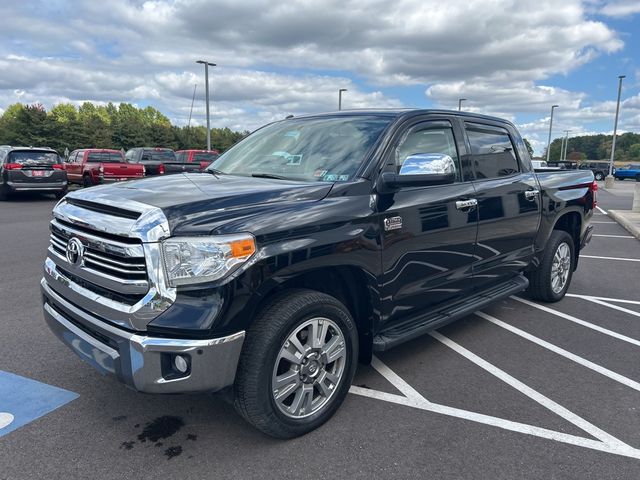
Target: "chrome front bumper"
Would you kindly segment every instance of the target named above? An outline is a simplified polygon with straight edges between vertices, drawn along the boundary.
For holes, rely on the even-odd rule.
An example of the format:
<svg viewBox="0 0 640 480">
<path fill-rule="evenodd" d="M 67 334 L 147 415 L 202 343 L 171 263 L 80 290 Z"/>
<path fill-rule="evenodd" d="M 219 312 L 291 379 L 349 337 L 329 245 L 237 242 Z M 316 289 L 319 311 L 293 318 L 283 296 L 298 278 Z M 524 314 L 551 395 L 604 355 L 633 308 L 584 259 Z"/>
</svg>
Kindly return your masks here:
<svg viewBox="0 0 640 480">
<path fill-rule="evenodd" d="M 45 321 L 55 335 L 85 361 L 102 373 L 114 375 L 122 382 L 138 391 L 152 393 L 188 393 L 217 391 L 233 384 L 245 333 L 243 331 L 224 337 L 199 340 L 163 338 L 137 334 L 109 325 L 67 301 L 50 288 L 45 279 L 41 280 Z M 172 369 L 172 357 L 178 354 L 188 358 L 189 370 L 182 375 Z"/>
</svg>

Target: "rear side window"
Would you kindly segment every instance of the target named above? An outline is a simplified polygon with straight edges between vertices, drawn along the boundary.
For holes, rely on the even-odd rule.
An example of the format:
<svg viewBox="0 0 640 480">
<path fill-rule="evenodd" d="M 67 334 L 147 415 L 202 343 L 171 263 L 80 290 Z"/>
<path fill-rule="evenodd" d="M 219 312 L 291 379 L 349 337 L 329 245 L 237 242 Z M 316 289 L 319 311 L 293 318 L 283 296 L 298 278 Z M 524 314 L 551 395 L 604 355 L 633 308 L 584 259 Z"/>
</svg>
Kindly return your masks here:
<svg viewBox="0 0 640 480">
<path fill-rule="evenodd" d="M 88 162 L 118 163 L 125 162 L 121 154 L 113 152 L 90 152 L 88 155 Z"/>
<path fill-rule="evenodd" d="M 467 124 L 466 128 L 470 143 L 476 177 L 480 179 L 497 178 L 512 175 L 520 171 L 513 144 L 507 132 L 497 128 L 478 126 Z"/>
<path fill-rule="evenodd" d="M 56 152 L 42 151 L 14 151 L 9 154 L 7 163 L 13 163 L 27 166 L 32 165 L 51 165 L 60 163 L 59 157 Z"/>
</svg>

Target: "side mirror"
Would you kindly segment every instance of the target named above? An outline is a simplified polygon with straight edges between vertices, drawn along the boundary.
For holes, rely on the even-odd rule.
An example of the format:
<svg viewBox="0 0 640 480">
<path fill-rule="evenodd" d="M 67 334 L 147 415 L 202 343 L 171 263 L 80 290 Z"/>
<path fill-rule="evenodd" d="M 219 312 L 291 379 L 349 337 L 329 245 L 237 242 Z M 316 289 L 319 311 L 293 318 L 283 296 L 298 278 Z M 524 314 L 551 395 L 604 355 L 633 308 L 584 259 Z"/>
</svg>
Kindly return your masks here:
<svg viewBox="0 0 640 480">
<path fill-rule="evenodd" d="M 456 168 L 453 159 L 447 154 L 415 154 L 408 156 L 401 167 L 399 174 L 395 174 L 391 172 L 384 172 L 381 179 L 384 186 L 389 190 L 395 190 L 402 187 L 413 187 L 439 185 L 454 183 L 456 175 Z"/>
</svg>

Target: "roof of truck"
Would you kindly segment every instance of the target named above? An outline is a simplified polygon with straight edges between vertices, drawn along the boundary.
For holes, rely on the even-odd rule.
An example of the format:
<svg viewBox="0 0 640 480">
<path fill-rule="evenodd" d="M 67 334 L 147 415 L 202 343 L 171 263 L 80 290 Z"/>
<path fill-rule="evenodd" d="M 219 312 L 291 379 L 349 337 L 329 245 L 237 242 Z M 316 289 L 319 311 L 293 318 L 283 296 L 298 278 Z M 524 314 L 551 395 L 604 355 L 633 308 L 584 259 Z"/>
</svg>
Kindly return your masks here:
<svg viewBox="0 0 640 480">
<path fill-rule="evenodd" d="M 370 109 L 362 109 L 344 110 L 314 114 L 310 114 L 287 118 L 307 118 L 327 116 L 344 116 L 363 115 L 383 116 L 400 118 L 401 117 L 409 117 L 418 115 L 437 114 L 442 114 L 469 118 L 470 119 L 482 119 L 496 121 L 504 123 L 513 124 L 508 120 L 503 118 L 475 113 L 453 110 L 431 109 L 405 108 L 389 108 L 387 109 L 374 108 Z"/>
</svg>

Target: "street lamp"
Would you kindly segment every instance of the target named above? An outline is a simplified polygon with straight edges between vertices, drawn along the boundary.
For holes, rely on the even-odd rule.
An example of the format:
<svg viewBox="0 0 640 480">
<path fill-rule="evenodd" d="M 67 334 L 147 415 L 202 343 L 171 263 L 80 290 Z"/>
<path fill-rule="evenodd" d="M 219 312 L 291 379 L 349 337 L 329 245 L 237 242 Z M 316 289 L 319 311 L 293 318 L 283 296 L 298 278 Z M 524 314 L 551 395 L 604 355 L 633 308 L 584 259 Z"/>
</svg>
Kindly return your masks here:
<svg viewBox="0 0 640 480">
<path fill-rule="evenodd" d="M 339 89 L 339 93 L 338 110 L 340 111 L 342 108 L 342 93 L 347 91 L 348 90 L 344 88 L 340 88 L 342 89 Z"/>
<path fill-rule="evenodd" d="M 205 85 L 206 107 L 207 133 L 207 150 L 211 150 L 211 142 L 210 121 L 209 98 L 209 92 L 208 69 L 209 66 L 215 66 L 217 64 L 202 60 L 199 60 L 195 62 L 198 64 L 203 64 L 205 67 Z"/>
<path fill-rule="evenodd" d="M 610 161 L 609 169 L 609 173 L 605 180 L 605 188 L 611 188 L 614 186 L 613 167 L 615 151 L 616 144 L 617 128 L 619 115 L 621 94 L 622 82 L 626 75 L 621 75 L 618 77 L 619 81 L 617 100 L 616 113 L 615 117 L 614 128 Z"/>
<path fill-rule="evenodd" d="M 458 111 L 461 111 L 461 106 L 462 102 L 467 100 L 469 99 L 463 98 L 459 98 L 458 101 Z"/>
<path fill-rule="evenodd" d="M 559 105 L 552 105 L 551 110 L 550 122 L 549 129 L 548 143 L 546 155 L 546 161 L 549 162 L 550 158 L 550 149 L 552 130 L 553 121 L 554 109 L 559 107 Z"/>
</svg>

